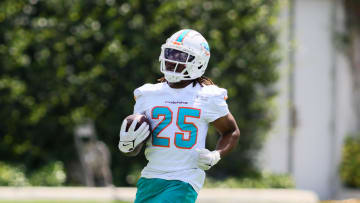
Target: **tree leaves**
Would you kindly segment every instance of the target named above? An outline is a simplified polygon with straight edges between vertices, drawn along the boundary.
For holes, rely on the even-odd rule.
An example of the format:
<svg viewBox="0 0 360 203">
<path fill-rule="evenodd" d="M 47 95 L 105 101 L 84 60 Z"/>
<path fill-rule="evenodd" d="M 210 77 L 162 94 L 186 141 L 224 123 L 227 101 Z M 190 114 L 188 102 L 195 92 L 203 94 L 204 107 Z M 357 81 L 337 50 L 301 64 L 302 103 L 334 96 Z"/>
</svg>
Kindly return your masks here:
<svg viewBox="0 0 360 203">
<path fill-rule="evenodd" d="M 219 85 L 229 90 L 229 105 L 239 124 L 242 134 L 239 148 L 222 162 L 220 167 L 213 169 L 212 174 L 243 175 L 253 169 L 252 161 L 273 118 L 269 108 L 274 92 L 270 87 L 277 79 L 276 67 L 278 60 L 275 54 L 277 49 L 276 38 L 277 34 L 274 24 L 277 14 L 277 1 L 222 1 L 218 0 L 208 1 L 167 1 L 161 0 L 141 1 L 137 0 L 131 1 L 99 0 L 94 1 L 78 0 L 73 1 L 37 0 L 5 0 L 0 3 L 0 120 L 0 154 L 1 159 L 26 164 L 28 170 L 32 170 L 51 160 L 62 160 L 65 164 L 74 158 L 73 137 L 73 126 L 87 118 L 94 118 L 99 138 L 107 143 L 113 155 L 112 167 L 116 185 L 126 185 L 126 175 L 131 169 L 130 164 L 145 164 L 144 156 L 139 159 L 132 159 L 122 156 L 117 149 L 119 127 L 123 118 L 132 113 L 134 102 L 132 92 L 136 87 L 148 82 L 155 83 L 160 76 L 158 59 L 161 45 L 173 33 L 180 29 L 191 28 L 200 31 L 209 42 L 211 50 L 211 58 L 206 74 Z M 214 131 L 210 131 L 210 148 L 215 142 Z"/>
</svg>

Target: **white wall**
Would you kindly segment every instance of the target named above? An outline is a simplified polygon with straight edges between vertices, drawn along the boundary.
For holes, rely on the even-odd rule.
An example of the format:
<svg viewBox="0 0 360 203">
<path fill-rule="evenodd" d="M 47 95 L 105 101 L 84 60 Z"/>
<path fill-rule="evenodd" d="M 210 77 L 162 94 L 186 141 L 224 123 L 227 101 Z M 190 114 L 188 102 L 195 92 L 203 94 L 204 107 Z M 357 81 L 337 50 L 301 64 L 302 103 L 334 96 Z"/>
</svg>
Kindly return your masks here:
<svg viewBox="0 0 360 203">
<path fill-rule="evenodd" d="M 325 0 L 299 0 L 295 2 L 295 34 L 297 47 L 295 59 L 295 106 L 297 113 L 298 125 L 295 132 L 294 158 L 294 169 L 293 173 L 297 188 L 316 191 L 321 198 L 325 198 L 330 196 L 330 189 L 331 183 L 329 182 L 330 164 L 330 144 L 331 130 L 330 132 L 331 116 L 331 89 L 332 85 L 331 76 L 332 58 L 331 21 L 331 1 Z"/>
<path fill-rule="evenodd" d="M 278 173 L 290 172 L 294 177 L 297 188 L 311 190 L 317 193 L 321 199 L 330 199 L 335 197 L 336 192 L 340 186 L 338 175 L 338 167 L 341 157 L 341 150 L 343 139 L 347 133 L 354 129 L 354 119 L 351 92 L 351 76 L 346 57 L 334 45 L 334 28 L 339 32 L 343 32 L 344 14 L 340 0 L 294 0 L 294 12 L 290 12 L 288 7 L 284 7 L 281 15 L 280 26 L 287 28 L 282 30 L 280 39 L 285 59 L 279 67 L 281 78 L 278 84 L 280 93 L 277 100 L 279 115 L 274 127 L 269 136 L 260 159 L 260 164 L 263 169 Z M 297 125 L 294 132 L 293 145 L 289 142 L 290 113 L 289 104 L 291 96 L 288 92 L 292 82 L 294 89 L 294 104 L 296 109 Z M 294 31 L 295 48 L 293 65 L 291 61 L 289 35 L 291 26 L 287 26 L 290 19 L 290 15 L 294 15 Z M 292 64 L 294 68 L 294 81 L 289 80 L 289 68 Z"/>
</svg>

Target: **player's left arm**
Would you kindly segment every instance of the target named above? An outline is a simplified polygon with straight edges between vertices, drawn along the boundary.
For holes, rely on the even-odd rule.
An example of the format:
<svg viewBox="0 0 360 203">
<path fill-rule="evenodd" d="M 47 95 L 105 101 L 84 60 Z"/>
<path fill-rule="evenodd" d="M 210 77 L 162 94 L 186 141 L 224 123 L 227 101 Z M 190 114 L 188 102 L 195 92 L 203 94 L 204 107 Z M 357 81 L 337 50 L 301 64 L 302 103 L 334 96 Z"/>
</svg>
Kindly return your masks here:
<svg viewBox="0 0 360 203">
<path fill-rule="evenodd" d="M 221 157 L 223 157 L 227 154 L 237 146 L 240 135 L 240 131 L 238 127 L 235 119 L 231 113 L 230 112 L 224 116 L 217 119 L 211 123 L 216 129 L 220 135 L 220 137 L 217 143 L 216 150 L 219 151 Z"/>
<path fill-rule="evenodd" d="M 240 133 L 238 127 L 234 118 L 230 112 L 224 116 L 217 119 L 211 123 L 217 130 L 220 134 L 220 138 L 214 151 L 210 151 L 204 148 L 201 149 L 199 148 L 195 150 L 199 153 L 198 160 L 198 167 L 204 170 L 208 170 L 218 162 L 223 157 L 236 147 L 239 139 Z"/>
</svg>

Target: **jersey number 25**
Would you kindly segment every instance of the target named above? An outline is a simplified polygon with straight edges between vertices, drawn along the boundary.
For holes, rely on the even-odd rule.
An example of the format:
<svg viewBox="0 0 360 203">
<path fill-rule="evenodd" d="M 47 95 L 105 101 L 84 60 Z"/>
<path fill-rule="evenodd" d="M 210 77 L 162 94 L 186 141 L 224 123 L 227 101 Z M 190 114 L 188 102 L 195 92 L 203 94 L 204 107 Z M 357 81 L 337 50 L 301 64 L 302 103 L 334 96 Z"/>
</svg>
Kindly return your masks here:
<svg viewBox="0 0 360 203">
<path fill-rule="evenodd" d="M 195 145 L 197 141 L 198 128 L 195 124 L 191 122 L 187 122 L 186 119 L 188 117 L 196 118 L 200 119 L 201 110 L 193 108 L 185 107 L 178 107 L 178 111 L 176 120 L 176 124 L 180 132 L 175 132 L 174 143 L 177 148 L 187 149 L 191 149 Z M 152 119 L 160 119 L 160 116 L 162 116 L 162 119 L 157 126 L 153 129 L 152 136 L 152 145 L 160 147 L 170 147 L 170 137 L 161 137 L 160 135 L 162 131 L 170 125 L 173 121 L 173 113 L 169 107 L 163 106 L 157 106 L 153 108 L 151 113 Z M 186 140 L 184 134 L 189 132 L 189 136 Z"/>
</svg>

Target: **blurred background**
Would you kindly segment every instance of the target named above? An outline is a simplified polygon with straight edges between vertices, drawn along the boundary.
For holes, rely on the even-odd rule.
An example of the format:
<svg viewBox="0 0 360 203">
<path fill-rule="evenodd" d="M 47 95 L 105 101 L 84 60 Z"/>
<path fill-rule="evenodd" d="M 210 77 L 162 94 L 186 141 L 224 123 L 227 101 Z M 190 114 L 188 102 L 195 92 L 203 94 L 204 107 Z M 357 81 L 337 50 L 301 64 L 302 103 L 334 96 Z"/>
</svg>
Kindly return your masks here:
<svg viewBox="0 0 360 203">
<path fill-rule="evenodd" d="M 212 1 L 128 0 L 1 0 L 0 8 L 0 186 L 134 186 L 146 161 L 143 154 L 135 158 L 123 156 L 117 148 L 119 129 L 122 120 L 134 110 L 133 90 L 145 83 L 155 83 L 161 76 L 158 59 L 161 46 L 170 35 L 180 29 L 189 28 L 199 31 L 208 40 L 211 51 L 211 58 L 205 74 L 218 85 L 228 90 L 228 104 L 242 132 L 238 148 L 209 171 L 205 187 L 255 188 L 294 188 L 314 191 L 322 199 L 340 199 L 360 195 L 360 190 L 350 189 L 360 187 L 360 3 L 356 0 L 274 0 Z M 218 136 L 214 129 L 210 128 L 207 143 L 209 149 L 214 149 Z"/>
</svg>

